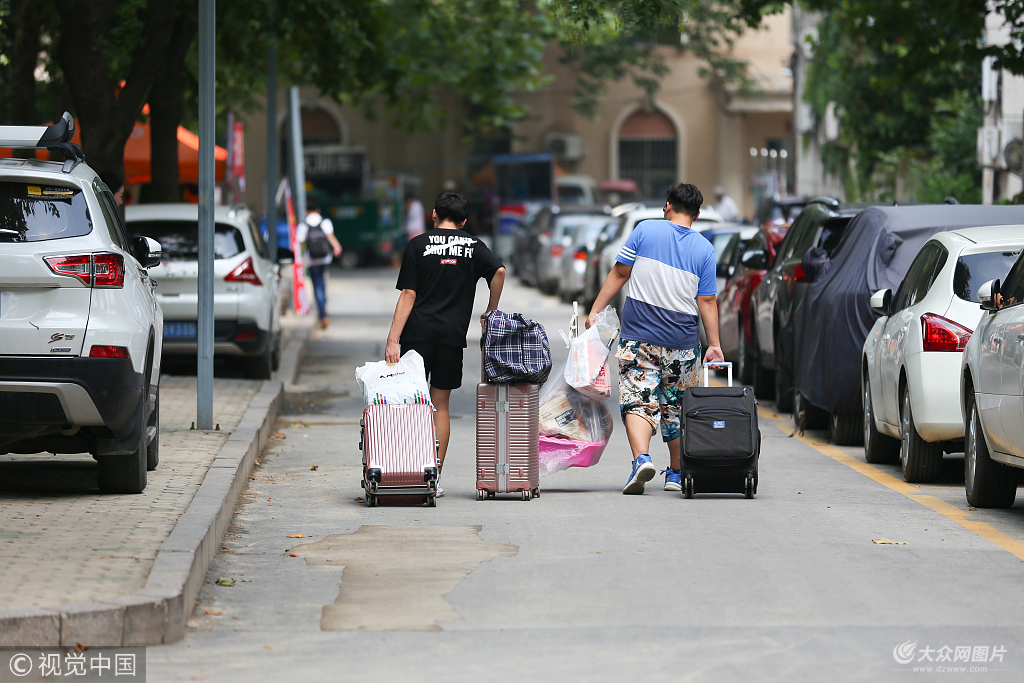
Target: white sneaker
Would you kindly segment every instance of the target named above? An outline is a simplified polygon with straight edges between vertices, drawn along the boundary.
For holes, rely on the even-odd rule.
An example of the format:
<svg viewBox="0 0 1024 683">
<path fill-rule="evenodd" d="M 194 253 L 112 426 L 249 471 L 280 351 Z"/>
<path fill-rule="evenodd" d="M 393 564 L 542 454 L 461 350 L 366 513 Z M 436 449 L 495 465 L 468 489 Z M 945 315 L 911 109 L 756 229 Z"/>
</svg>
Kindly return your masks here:
<svg viewBox="0 0 1024 683">
<path fill-rule="evenodd" d="M 437 498 L 444 497 L 445 494 L 444 489 L 439 486 L 437 489 L 435 496 Z"/>
</svg>

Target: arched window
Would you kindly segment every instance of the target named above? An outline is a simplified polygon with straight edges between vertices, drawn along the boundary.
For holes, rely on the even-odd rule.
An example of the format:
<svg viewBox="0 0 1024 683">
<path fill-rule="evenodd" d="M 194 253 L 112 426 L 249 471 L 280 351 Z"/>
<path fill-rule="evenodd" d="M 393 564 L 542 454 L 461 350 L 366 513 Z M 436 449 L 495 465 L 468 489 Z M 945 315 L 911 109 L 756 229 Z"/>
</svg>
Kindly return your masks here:
<svg viewBox="0 0 1024 683">
<path fill-rule="evenodd" d="M 633 179 L 637 183 L 643 198 L 662 198 L 667 187 L 678 182 L 678 141 L 675 126 L 665 114 L 657 111 L 638 110 L 630 115 L 621 125 L 618 134 L 619 179 Z"/>
</svg>

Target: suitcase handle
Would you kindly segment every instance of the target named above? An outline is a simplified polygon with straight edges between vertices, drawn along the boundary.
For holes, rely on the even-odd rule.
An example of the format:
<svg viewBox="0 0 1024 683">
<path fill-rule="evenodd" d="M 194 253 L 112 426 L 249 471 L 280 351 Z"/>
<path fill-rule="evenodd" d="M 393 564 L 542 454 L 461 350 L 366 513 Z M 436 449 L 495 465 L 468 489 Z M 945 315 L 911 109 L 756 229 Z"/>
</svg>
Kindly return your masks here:
<svg viewBox="0 0 1024 683">
<path fill-rule="evenodd" d="M 728 386 L 733 387 L 732 369 L 733 363 L 723 361 L 721 362 L 708 362 L 703 364 L 704 387 L 709 387 L 709 377 L 708 370 L 710 366 L 722 367 L 723 366 L 727 368 Z"/>
</svg>

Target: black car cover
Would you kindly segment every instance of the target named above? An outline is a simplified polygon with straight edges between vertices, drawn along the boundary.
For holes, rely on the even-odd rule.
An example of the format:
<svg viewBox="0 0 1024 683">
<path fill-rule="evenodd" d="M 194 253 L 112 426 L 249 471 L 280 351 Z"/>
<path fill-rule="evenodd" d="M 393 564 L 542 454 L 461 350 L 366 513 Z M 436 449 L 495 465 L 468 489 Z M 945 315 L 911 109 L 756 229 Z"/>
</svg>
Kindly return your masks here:
<svg viewBox="0 0 1024 683">
<path fill-rule="evenodd" d="M 1024 206 L 952 205 L 943 204 L 896 207 L 871 207 L 858 214 L 847 228 L 828 265 L 818 264 L 817 277 L 794 312 L 794 385 L 811 404 L 837 414 L 856 414 L 862 410 L 860 393 L 862 346 L 877 317 L 868 304 L 874 291 L 888 288 L 896 291 L 920 249 L 935 233 L 961 228 L 994 225 L 1024 224 Z"/>
</svg>

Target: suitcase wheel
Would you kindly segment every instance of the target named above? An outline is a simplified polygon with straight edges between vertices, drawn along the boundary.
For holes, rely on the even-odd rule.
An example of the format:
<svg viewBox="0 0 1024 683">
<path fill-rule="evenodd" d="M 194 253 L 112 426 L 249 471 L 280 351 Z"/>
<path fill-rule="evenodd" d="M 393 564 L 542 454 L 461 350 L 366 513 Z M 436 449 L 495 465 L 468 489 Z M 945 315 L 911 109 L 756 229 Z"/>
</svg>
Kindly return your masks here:
<svg viewBox="0 0 1024 683">
<path fill-rule="evenodd" d="M 478 489 L 477 491 L 477 495 L 476 497 L 477 501 L 481 501 L 485 499 L 485 495 L 486 493 L 483 489 Z"/>
<path fill-rule="evenodd" d="M 365 502 L 368 507 L 377 507 L 378 503 L 377 497 L 367 493 L 365 496 Z"/>
<path fill-rule="evenodd" d="M 692 476 L 688 476 L 684 479 L 683 486 L 683 494 L 686 499 L 692 499 L 694 496 L 694 484 Z"/>
<path fill-rule="evenodd" d="M 532 491 L 528 490 L 524 490 L 523 492 L 522 490 L 522 500 L 525 501 L 530 501 L 532 497 Z"/>
<path fill-rule="evenodd" d="M 540 496 L 540 492 L 539 485 L 537 488 L 533 490 L 533 497 L 535 498 L 539 498 Z"/>
<path fill-rule="evenodd" d="M 429 507 L 436 507 L 436 497 L 434 496 L 428 496 L 425 501 L 428 508 Z"/>
<path fill-rule="evenodd" d="M 744 494 L 745 498 L 750 499 L 754 498 L 754 481 L 752 475 L 748 475 L 746 478 L 744 488 Z"/>
</svg>

